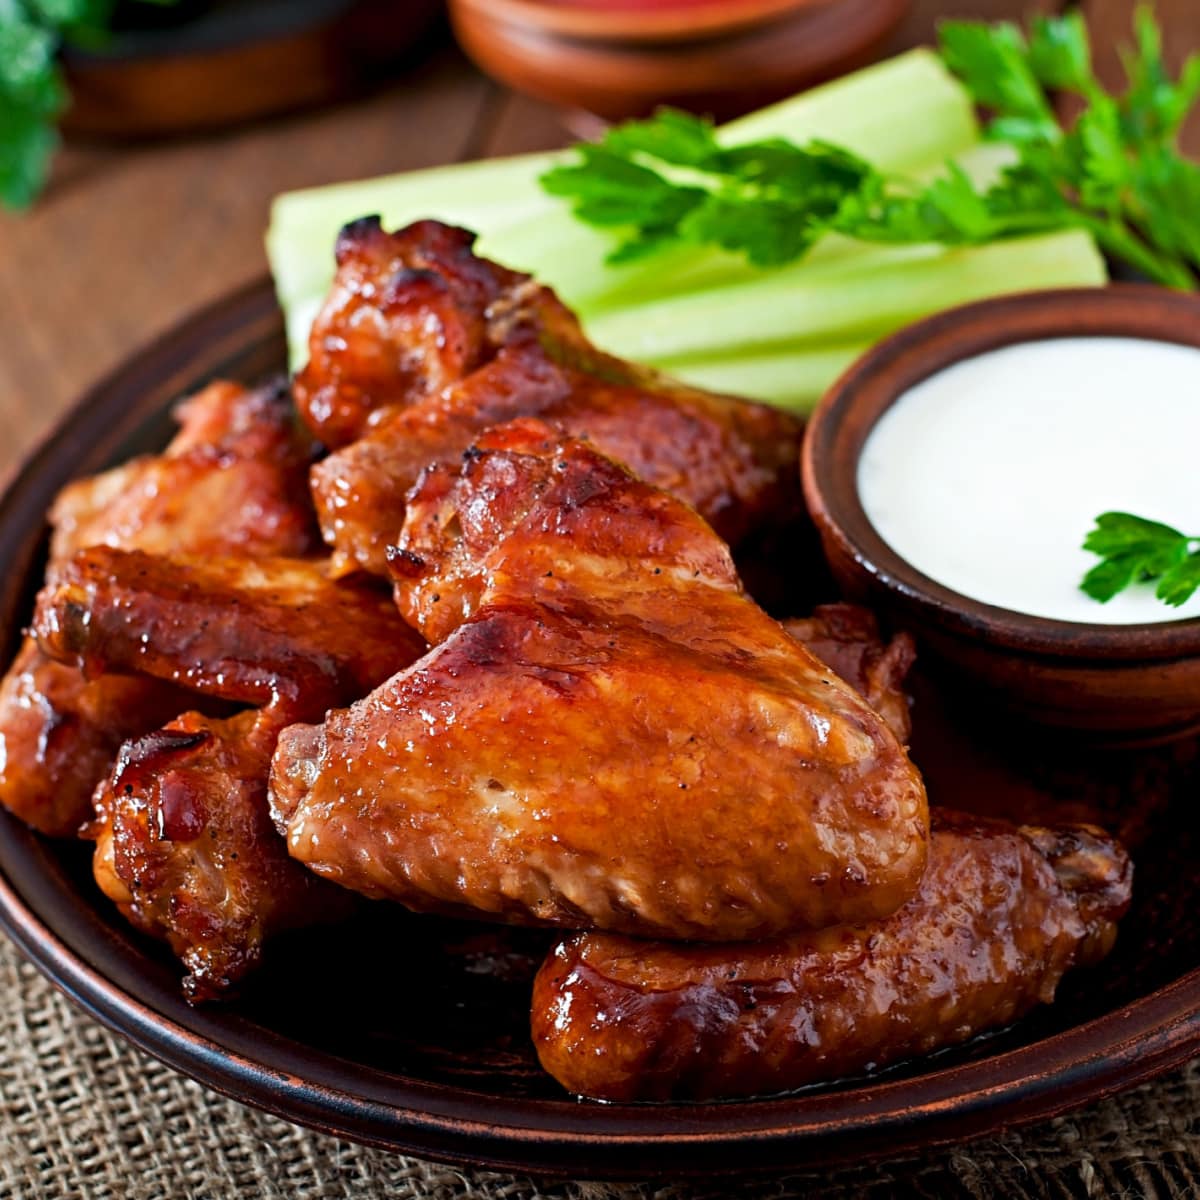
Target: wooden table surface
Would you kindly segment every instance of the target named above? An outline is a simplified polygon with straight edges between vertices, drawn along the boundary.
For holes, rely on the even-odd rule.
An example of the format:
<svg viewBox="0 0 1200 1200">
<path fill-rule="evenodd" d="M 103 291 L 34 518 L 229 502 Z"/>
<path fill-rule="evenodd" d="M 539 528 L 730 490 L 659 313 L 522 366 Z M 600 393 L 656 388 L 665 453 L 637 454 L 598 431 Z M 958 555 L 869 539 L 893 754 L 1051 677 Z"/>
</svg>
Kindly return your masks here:
<svg viewBox="0 0 1200 1200">
<path fill-rule="evenodd" d="M 70 146 L 60 157 L 50 188 L 31 214 L 0 217 L 0 478 L 7 475 L 84 389 L 188 313 L 266 271 L 262 237 L 271 196 L 286 189 L 476 157 L 550 147 L 567 137 L 555 111 L 489 83 L 447 45 L 384 91 L 351 104 L 199 139 L 135 147 Z M 928 40 L 937 16 L 1013 17 L 1032 6 L 1019 0 L 919 0 L 894 45 L 896 50 Z M 1090 0 L 1085 6 L 1099 45 L 1098 58 L 1107 72 L 1116 69 L 1115 43 L 1127 31 L 1134 0 Z M 1200 46 L 1200 0 L 1158 0 L 1173 59 Z M 1190 136 L 1192 149 L 1200 153 L 1200 136 Z"/>
</svg>

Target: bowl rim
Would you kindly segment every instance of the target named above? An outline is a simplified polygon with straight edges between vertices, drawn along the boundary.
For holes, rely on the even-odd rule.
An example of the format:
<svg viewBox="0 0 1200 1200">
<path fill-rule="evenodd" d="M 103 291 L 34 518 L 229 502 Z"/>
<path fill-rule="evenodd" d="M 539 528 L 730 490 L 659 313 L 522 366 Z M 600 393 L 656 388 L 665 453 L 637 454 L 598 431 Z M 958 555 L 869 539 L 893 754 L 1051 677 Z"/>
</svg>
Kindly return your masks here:
<svg viewBox="0 0 1200 1200">
<path fill-rule="evenodd" d="M 523 27 L 541 36 L 564 37 L 590 42 L 612 43 L 693 42 L 735 34 L 837 2 L 833 0 L 740 0 L 734 5 L 725 0 L 679 0 L 662 6 L 628 3 L 611 6 L 596 0 L 575 0 L 569 3 L 541 0 L 451 0 L 452 9 L 471 10 L 479 20 Z"/>
<path fill-rule="evenodd" d="M 846 370 L 825 394 L 810 418 L 800 458 L 804 498 L 822 533 L 907 609 L 945 632 L 1036 657 L 1120 665 L 1185 658 L 1200 654 L 1200 618 L 1133 624 L 1086 623 L 1036 616 L 977 600 L 931 579 L 891 547 L 876 530 L 863 508 L 857 485 L 857 465 L 865 442 L 884 413 L 912 386 L 954 364 L 1006 346 L 1067 337 L 1130 337 L 1200 348 L 1200 296 L 1153 285 L 1120 283 L 1101 287 L 1078 287 L 1016 292 L 951 308 L 907 326 L 875 345 Z"/>
</svg>

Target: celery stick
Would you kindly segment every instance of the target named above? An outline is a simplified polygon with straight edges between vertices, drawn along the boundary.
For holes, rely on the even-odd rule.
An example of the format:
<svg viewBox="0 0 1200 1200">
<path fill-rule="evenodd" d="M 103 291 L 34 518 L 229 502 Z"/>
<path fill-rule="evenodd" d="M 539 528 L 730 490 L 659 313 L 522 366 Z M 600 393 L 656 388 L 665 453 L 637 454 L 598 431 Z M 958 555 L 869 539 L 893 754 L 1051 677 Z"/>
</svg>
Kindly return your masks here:
<svg viewBox="0 0 1200 1200">
<path fill-rule="evenodd" d="M 677 247 L 641 262 L 610 268 L 597 276 L 598 291 L 573 295 L 572 302 L 581 314 L 589 315 L 662 296 L 764 278 L 779 270 L 756 267 L 743 256 L 707 247 Z M 986 187 L 997 177 L 1000 168 L 1016 160 L 1013 147 L 999 143 L 977 143 L 951 158 L 978 186 Z M 853 256 L 879 255 L 881 247 L 836 235 L 828 235 L 812 248 L 803 261 L 807 267 L 834 260 L 845 261 Z M 942 158 L 933 167 L 906 166 L 901 169 L 917 183 L 926 183 L 945 171 L 947 159 Z M 513 238 L 520 237 L 525 225 L 509 231 Z"/>
<path fill-rule="evenodd" d="M 965 248 L 925 246 L 894 248 L 840 262 L 782 268 L 757 280 L 680 295 L 597 315 L 586 323 L 589 334 L 601 347 L 624 357 L 657 364 L 726 356 L 745 348 L 781 343 L 855 340 L 855 335 L 898 326 L 928 313 L 1003 292 L 1070 285 L 1101 284 L 1106 278 L 1104 263 L 1090 236 L 1077 230 Z"/>
<path fill-rule="evenodd" d="M 932 162 L 946 155 L 946 142 L 956 142 L 958 150 L 979 139 L 973 101 L 934 51 L 920 47 L 722 125 L 720 139 L 733 144 L 781 135 L 800 144 L 815 138 L 832 141 L 876 163 L 880 168 L 902 167 L 905 162 Z M 922 112 L 927 123 L 919 128 L 912 126 Z"/>
<path fill-rule="evenodd" d="M 331 246 L 337 231 L 345 222 L 368 213 L 379 213 L 390 228 L 428 215 L 469 226 L 481 233 L 480 252 L 532 273 L 559 289 L 569 303 L 585 302 L 618 284 L 621 274 L 603 261 L 611 245 L 607 235 L 576 222 L 563 201 L 544 193 L 536 179 L 563 151 L 445 167 L 288 193 L 275 198 L 266 245 L 281 303 L 288 316 L 294 362 L 305 357 L 303 323 L 293 314 L 300 308 L 312 309 L 314 298 L 326 291 L 332 276 Z M 723 127 L 718 136 L 733 142 L 778 135 L 802 142 L 816 136 L 848 146 L 887 169 L 914 170 L 962 151 L 978 137 L 970 100 L 930 51 L 913 51 L 788 100 Z M 648 270 L 659 279 L 671 278 L 672 256 L 665 256 Z"/>
<path fill-rule="evenodd" d="M 699 359 L 666 368 L 669 373 L 688 383 L 715 391 L 746 395 L 792 411 L 807 413 L 842 372 L 869 348 L 869 342 L 780 350 L 772 349 L 759 355 L 708 360 Z"/>
<path fill-rule="evenodd" d="M 789 99 L 721 127 L 717 138 L 728 145 L 769 137 L 784 137 L 800 144 L 818 138 L 847 147 L 888 173 L 925 174 L 978 143 L 978 130 L 970 98 L 931 51 L 915 50 Z M 617 266 L 604 262 L 615 241 L 610 233 L 581 225 L 565 206 L 530 215 L 518 224 L 499 230 L 481 225 L 480 251 L 552 284 L 566 302 L 584 311 L 609 301 L 613 293 L 627 294 L 654 280 L 660 290 L 674 290 L 675 276 L 697 258 L 743 264 L 741 257 L 681 247 L 639 263 Z"/>
</svg>

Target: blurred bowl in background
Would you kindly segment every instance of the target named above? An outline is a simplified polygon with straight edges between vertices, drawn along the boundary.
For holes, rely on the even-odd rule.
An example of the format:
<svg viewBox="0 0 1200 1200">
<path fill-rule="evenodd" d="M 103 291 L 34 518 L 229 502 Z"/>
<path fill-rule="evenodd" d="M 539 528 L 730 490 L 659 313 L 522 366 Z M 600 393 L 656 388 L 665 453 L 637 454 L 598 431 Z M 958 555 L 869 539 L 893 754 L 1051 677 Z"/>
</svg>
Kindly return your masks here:
<svg viewBox="0 0 1200 1200">
<path fill-rule="evenodd" d="M 430 33 L 443 9 L 442 0 L 188 0 L 168 8 L 143 3 L 118 13 L 113 36 L 97 48 L 65 50 L 63 61 L 73 101 L 61 124 L 69 135 L 135 138 L 199 132 L 331 101 L 359 91 L 409 54 Z"/>
<path fill-rule="evenodd" d="M 566 107 L 581 108 L 612 121 L 645 114 L 660 104 L 670 104 L 726 119 L 863 65 L 877 55 L 909 9 L 912 0 L 655 0 L 449 0 L 451 23 L 462 47 L 483 70 L 513 89 Z"/>
</svg>

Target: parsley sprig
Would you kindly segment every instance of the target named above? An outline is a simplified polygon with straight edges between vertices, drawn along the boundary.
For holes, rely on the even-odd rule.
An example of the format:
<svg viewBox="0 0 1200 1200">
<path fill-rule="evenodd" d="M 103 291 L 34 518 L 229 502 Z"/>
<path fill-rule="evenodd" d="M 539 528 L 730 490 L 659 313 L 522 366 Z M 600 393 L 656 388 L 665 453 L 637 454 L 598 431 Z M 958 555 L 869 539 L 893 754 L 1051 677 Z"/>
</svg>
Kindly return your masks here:
<svg viewBox="0 0 1200 1200">
<path fill-rule="evenodd" d="M 992 185 L 981 189 L 955 164 L 927 186 L 884 174 L 850 151 L 820 141 L 801 146 L 779 138 L 723 147 L 709 122 L 672 109 L 610 129 L 598 143 L 577 146 L 577 161 L 551 169 L 541 179 L 546 190 L 569 199 L 578 218 L 618 234 L 610 262 L 631 261 L 675 244 L 720 246 L 766 268 L 800 259 L 823 234 L 834 232 L 876 243 L 980 244 L 1016 235 L 1080 228 L 1090 231 L 1105 250 L 1154 280 L 1180 289 L 1195 289 L 1200 268 L 1200 167 L 1177 150 L 1177 132 L 1200 94 L 1200 53 L 1174 78 L 1164 63 L 1160 33 L 1148 6 L 1137 12 L 1134 44 L 1124 55 L 1127 85 L 1122 94 L 1109 94 L 1094 74 L 1086 25 L 1078 14 L 1035 20 L 1027 36 L 1009 23 L 944 22 L 939 31 L 941 56 L 979 104 L 993 113 L 984 135 L 1011 144 L 1017 157 Z M 1050 92 L 1079 96 L 1083 110 L 1070 129 L 1060 124 Z"/>
<path fill-rule="evenodd" d="M 1100 515 L 1083 543 L 1083 548 L 1101 557 L 1102 561 L 1088 572 L 1080 584 L 1081 590 L 1103 604 L 1135 582 L 1158 580 L 1154 595 L 1167 604 L 1178 608 L 1200 588 L 1200 537 L 1189 536 L 1170 526 L 1128 513 L 1111 511 Z"/>
<path fill-rule="evenodd" d="M 42 189 L 58 142 L 55 123 L 68 102 L 68 94 L 57 58 L 60 44 L 94 45 L 102 41 L 117 0 L 0 0 L 0 205 L 12 209 L 26 208 Z M 170 4 L 176 0 L 139 0 L 143 3 Z"/>
</svg>

